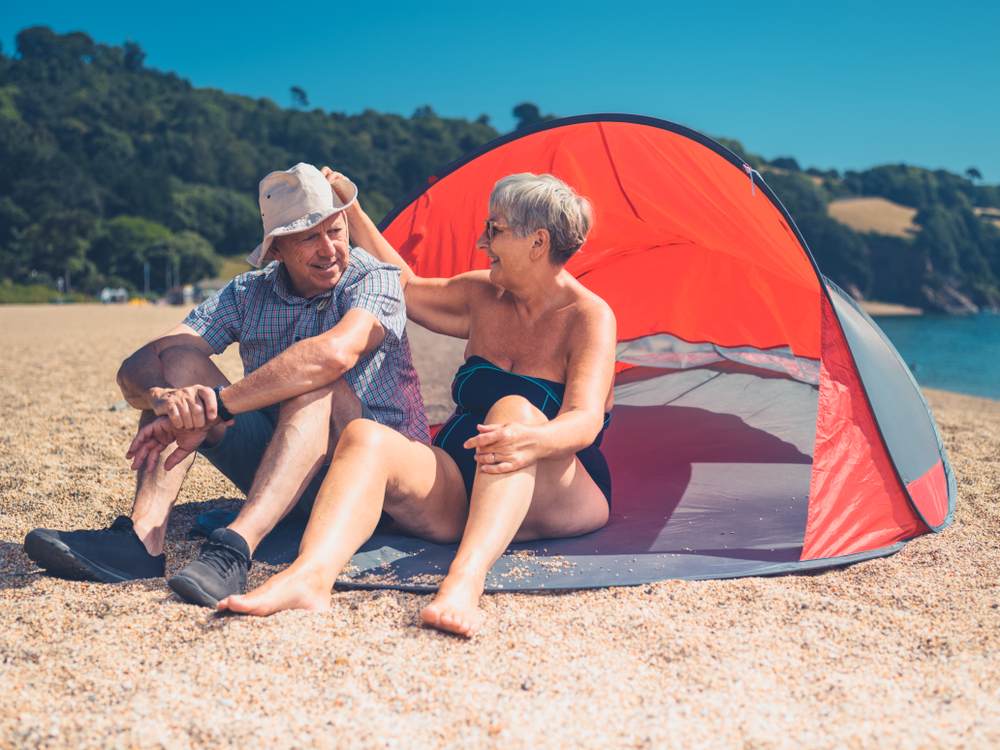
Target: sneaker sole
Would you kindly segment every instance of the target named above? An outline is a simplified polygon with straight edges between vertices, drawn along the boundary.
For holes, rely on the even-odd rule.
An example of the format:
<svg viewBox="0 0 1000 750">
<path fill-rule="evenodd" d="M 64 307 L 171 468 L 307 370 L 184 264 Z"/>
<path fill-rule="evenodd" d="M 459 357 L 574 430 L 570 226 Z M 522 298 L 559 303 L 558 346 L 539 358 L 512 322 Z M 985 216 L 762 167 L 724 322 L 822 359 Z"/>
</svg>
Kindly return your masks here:
<svg viewBox="0 0 1000 750">
<path fill-rule="evenodd" d="M 167 586 L 184 601 L 190 603 L 213 609 L 216 609 L 220 600 L 205 591 L 196 581 L 181 574 L 174 576 L 167 580 Z"/>
<path fill-rule="evenodd" d="M 75 552 L 59 539 L 36 529 L 25 537 L 24 549 L 29 558 L 49 573 L 56 576 L 76 580 L 105 583 L 117 583 L 139 579 L 98 564 Z"/>
</svg>

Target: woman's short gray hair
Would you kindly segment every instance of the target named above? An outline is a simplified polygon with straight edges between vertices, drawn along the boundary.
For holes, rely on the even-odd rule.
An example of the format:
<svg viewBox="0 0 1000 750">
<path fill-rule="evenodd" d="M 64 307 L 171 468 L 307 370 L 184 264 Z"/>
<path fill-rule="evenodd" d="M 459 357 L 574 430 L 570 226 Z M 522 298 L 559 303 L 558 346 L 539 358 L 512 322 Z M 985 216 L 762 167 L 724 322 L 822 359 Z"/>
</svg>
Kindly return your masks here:
<svg viewBox="0 0 1000 750">
<path fill-rule="evenodd" d="M 593 221 L 591 204 L 560 179 L 550 174 L 519 173 L 504 177 L 496 183 L 490 197 L 490 211 L 492 215 L 502 216 L 509 224 L 515 236 L 523 237 L 539 229 L 546 229 L 550 236 L 550 257 L 552 262 L 560 265 L 565 264 L 584 243 Z"/>
</svg>

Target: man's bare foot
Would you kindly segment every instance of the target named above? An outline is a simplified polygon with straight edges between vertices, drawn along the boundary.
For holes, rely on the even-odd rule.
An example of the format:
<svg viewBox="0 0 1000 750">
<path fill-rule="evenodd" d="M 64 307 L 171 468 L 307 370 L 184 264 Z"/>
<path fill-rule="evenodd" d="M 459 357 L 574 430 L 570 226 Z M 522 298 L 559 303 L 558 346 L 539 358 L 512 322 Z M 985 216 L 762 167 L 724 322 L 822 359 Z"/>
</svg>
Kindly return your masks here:
<svg viewBox="0 0 1000 750">
<path fill-rule="evenodd" d="M 326 584 L 326 579 L 314 571 L 298 568 L 293 565 L 268 579 L 263 585 L 244 595 L 232 595 L 218 602 L 218 610 L 257 616 L 268 616 L 283 610 L 294 609 L 321 612 L 329 610 L 332 586 Z"/>
<path fill-rule="evenodd" d="M 423 625 L 471 638 L 484 622 L 485 615 L 478 605 L 484 589 L 484 580 L 480 577 L 449 573 L 441 585 L 433 601 L 421 611 L 420 615 Z"/>
</svg>

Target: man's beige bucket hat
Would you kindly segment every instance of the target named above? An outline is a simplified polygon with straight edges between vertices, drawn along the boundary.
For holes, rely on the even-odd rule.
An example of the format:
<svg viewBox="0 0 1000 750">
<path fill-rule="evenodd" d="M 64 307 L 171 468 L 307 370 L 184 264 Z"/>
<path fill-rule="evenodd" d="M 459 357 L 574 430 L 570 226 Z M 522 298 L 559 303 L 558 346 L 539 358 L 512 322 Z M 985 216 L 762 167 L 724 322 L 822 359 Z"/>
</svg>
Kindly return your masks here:
<svg viewBox="0 0 1000 750">
<path fill-rule="evenodd" d="M 271 250 L 274 237 L 300 232 L 321 223 L 332 215 L 347 208 L 356 201 L 358 193 L 356 186 L 352 182 L 353 195 L 345 203 L 335 194 L 327 180 L 314 165 L 299 163 L 285 171 L 275 171 L 264 177 L 259 184 L 259 202 L 264 232 L 263 241 L 246 258 L 247 262 L 258 268 L 273 260 Z"/>
</svg>

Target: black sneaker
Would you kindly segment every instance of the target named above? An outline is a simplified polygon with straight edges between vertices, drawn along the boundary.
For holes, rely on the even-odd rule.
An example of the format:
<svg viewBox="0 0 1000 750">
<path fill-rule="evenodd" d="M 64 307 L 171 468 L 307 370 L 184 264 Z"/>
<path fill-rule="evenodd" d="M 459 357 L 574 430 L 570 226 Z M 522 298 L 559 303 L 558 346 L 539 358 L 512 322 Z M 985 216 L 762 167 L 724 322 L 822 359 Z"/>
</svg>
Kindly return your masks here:
<svg viewBox="0 0 1000 750">
<path fill-rule="evenodd" d="M 47 529 L 34 529 L 26 535 L 24 549 L 29 558 L 52 575 L 68 579 L 110 583 L 164 576 L 165 555 L 151 556 L 134 531 L 131 519 L 120 515 L 108 529 L 63 531 Z"/>
<path fill-rule="evenodd" d="M 251 563 L 249 546 L 240 534 L 228 528 L 219 528 L 212 532 L 202 547 L 196 560 L 186 566 L 167 581 L 169 587 L 185 601 L 207 607 L 215 608 L 220 600 L 230 595 L 245 593 L 248 570 Z"/>
</svg>

